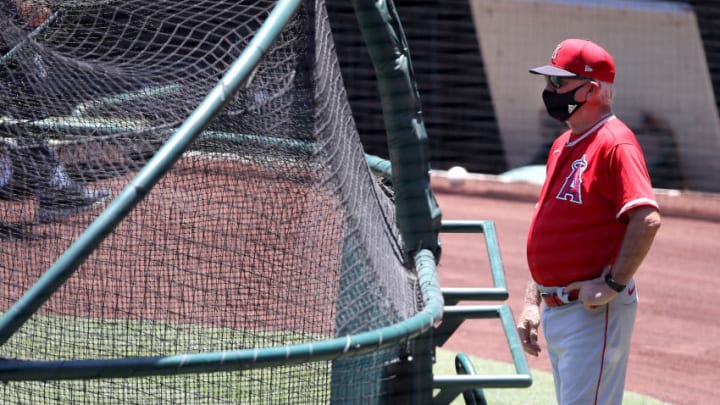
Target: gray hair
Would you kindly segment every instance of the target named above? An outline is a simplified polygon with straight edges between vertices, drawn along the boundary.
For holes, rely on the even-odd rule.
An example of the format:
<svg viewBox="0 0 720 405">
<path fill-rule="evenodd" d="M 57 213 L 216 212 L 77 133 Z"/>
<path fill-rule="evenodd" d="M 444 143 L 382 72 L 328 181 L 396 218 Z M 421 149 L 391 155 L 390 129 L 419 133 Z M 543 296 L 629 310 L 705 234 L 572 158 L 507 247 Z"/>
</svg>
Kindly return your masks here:
<svg viewBox="0 0 720 405">
<path fill-rule="evenodd" d="M 612 106 L 612 101 L 614 97 L 614 87 L 613 83 L 598 81 L 599 86 L 600 90 L 599 94 L 601 103 L 608 106 Z"/>
</svg>

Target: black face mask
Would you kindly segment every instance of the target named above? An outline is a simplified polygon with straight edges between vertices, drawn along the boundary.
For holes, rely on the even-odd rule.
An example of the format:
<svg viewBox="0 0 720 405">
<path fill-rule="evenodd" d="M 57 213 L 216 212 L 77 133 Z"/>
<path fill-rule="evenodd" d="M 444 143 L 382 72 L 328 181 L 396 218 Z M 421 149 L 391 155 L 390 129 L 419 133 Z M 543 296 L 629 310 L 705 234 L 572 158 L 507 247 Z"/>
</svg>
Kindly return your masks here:
<svg viewBox="0 0 720 405">
<path fill-rule="evenodd" d="M 552 91 L 544 90 L 542 95 L 545 106 L 548 113 L 551 117 L 564 122 L 568 120 L 585 102 L 575 102 L 575 93 L 585 85 L 581 85 L 571 91 L 560 94 Z"/>
</svg>

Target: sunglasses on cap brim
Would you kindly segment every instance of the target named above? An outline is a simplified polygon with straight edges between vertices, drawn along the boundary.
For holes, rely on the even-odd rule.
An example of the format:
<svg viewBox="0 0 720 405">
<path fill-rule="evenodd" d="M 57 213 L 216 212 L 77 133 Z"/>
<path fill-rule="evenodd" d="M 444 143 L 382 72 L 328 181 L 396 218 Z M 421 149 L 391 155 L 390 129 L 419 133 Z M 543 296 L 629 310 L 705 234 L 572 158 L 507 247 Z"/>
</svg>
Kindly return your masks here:
<svg viewBox="0 0 720 405">
<path fill-rule="evenodd" d="M 566 83 L 562 80 L 568 79 L 575 80 L 589 80 L 594 81 L 594 79 L 588 77 L 582 76 L 563 76 L 547 75 L 549 76 L 544 76 L 547 84 L 558 90 L 560 88 Z"/>
</svg>

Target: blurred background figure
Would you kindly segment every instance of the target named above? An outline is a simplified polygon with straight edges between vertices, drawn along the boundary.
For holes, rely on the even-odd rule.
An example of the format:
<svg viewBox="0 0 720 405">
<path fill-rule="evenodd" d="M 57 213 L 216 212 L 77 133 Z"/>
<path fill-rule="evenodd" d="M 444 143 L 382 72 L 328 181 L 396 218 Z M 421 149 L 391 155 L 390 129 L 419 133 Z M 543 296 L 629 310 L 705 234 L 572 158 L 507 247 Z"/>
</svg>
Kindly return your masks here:
<svg viewBox="0 0 720 405">
<path fill-rule="evenodd" d="M 32 195 L 38 196 L 37 222 L 51 222 L 84 212 L 98 205 L 110 195 L 109 190 L 89 190 L 69 177 L 55 152 L 49 145 L 47 139 L 32 134 L 25 123 L 46 119 L 49 115 L 41 102 L 32 102 L 37 89 L 47 82 L 48 74 L 41 55 L 36 54 L 29 57 L 23 52 L 23 57 L 15 57 L 9 54 L 28 41 L 30 32 L 39 27 L 52 15 L 52 10 L 36 1 L 0 0 L 0 79 L 0 93 L 6 93 L 4 98 L 15 99 L 14 95 L 24 94 L 20 99 L 31 101 L 9 104 L 0 102 L 0 115 L 3 119 L 0 130 L 3 140 L 0 144 L 0 198 L 13 201 L 20 201 Z"/>
</svg>

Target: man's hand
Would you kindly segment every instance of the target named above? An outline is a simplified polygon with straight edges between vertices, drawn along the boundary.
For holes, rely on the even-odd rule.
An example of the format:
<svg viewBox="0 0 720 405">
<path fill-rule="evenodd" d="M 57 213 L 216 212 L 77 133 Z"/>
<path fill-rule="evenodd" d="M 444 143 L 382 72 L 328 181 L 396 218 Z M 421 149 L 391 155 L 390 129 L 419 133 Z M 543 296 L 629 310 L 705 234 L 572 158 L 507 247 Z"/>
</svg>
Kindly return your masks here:
<svg viewBox="0 0 720 405">
<path fill-rule="evenodd" d="M 540 310 L 538 305 L 530 304 L 526 303 L 520 316 L 519 321 L 517 324 L 517 331 L 525 352 L 533 356 L 537 357 L 541 351 L 541 348 L 538 342 L 538 335 L 540 323 Z"/>
<path fill-rule="evenodd" d="M 588 311 L 593 311 L 598 309 L 608 303 L 618 295 L 618 293 L 610 288 L 605 281 L 606 274 L 611 270 L 609 266 L 604 269 L 604 270 L 600 277 L 594 279 L 574 282 L 568 285 L 564 291 L 569 292 L 575 290 L 579 290 L 579 294 L 578 298 Z"/>
</svg>

